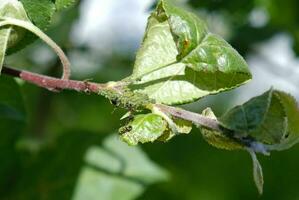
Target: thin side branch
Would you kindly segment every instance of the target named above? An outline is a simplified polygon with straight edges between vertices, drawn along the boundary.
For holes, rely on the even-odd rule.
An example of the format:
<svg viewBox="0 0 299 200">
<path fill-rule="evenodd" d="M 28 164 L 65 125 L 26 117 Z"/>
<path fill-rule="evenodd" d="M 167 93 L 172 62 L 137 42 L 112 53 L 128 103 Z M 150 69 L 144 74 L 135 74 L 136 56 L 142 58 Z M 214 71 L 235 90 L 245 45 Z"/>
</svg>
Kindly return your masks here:
<svg viewBox="0 0 299 200">
<path fill-rule="evenodd" d="M 17 77 L 23 80 L 36 85 L 40 87 L 48 89 L 52 91 L 58 91 L 67 89 L 70 90 L 74 90 L 80 92 L 95 93 L 99 94 L 100 91 L 108 87 L 113 90 L 108 84 L 100 84 L 91 82 L 72 80 L 66 80 L 55 78 L 34 73 L 26 71 L 20 70 L 15 69 L 4 66 L 1 73 L 16 77 Z M 180 108 L 174 107 L 169 106 L 161 104 L 155 104 L 154 106 L 156 107 L 166 114 L 168 114 L 194 123 L 216 131 L 221 131 L 221 129 L 218 121 L 204 116 L 197 113 L 191 112 Z M 118 90 L 121 88 L 115 87 L 114 90 Z"/>
<path fill-rule="evenodd" d="M 207 128 L 218 131 L 221 131 L 221 129 L 218 121 L 207 117 L 197 113 L 192 112 L 179 108 L 165 105 L 161 104 L 156 104 L 155 106 L 159 108 L 162 112 L 167 113 L 178 118 L 193 122 L 193 123 L 198 124 Z"/>
</svg>

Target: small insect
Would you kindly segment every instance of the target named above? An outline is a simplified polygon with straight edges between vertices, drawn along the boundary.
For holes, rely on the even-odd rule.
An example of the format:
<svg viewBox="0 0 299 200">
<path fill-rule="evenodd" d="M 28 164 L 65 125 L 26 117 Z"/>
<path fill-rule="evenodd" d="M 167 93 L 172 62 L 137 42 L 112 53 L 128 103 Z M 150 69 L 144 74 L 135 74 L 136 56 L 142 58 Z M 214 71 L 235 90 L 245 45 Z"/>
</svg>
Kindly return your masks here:
<svg viewBox="0 0 299 200">
<path fill-rule="evenodd" d="M 133 121 L 134 119 L 134 115 L 132 114 L 130 114 L 127 119 L 129 121 Z"/>
<path fill-rule="evenodd" d="M 187 49 L 189 46 L 190 45 L 190 41 L 185 39 L 183 42 L 183 45 L 184 49 Z"/>
<path fill-rule="evenodd" d="M 119 131 L 119 132 L 121 135 L 131 131 L 132 130 L 132 126 L 128 125 L 130 126 L 125 126 L 120 128 Z"/>
<path fill-rule="evenodd" d="M 87 94 L 90 94 L 91 93 L 89 81 L 93 80 L 91 79 L 86 79 L 83 81 L 85 86 L 84 92 Z"/>
<path fill-rule="evenodd" d="M 118 98 L 114 98 L 110 100 L 111 104 L 117 107 L 119 107 L 120 103 L 119 99 Z"/>
<path fill-rule="evenodd" d="M 128 101 L 125 105 L 125 108 L 129 110 L 130 111 L 134 110 L 135 105 L 133 103 L 129 102 Z"/>
<path fill-rule="evenodd" d="M 284 138 L 287 139 L 289 136 L 289 132 L 285 134 Z"/>
</svg>

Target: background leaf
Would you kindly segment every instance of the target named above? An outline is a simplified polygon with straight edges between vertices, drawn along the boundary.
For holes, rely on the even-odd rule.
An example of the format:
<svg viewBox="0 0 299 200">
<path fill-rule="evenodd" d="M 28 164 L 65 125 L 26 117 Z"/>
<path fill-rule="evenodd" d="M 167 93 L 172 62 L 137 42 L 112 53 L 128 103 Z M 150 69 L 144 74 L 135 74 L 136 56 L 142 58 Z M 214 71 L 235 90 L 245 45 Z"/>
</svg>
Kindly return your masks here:
<svg viewBox="0 0 299 200">
<path fill-rule="evenodd" d="M 87 151 L 85 159 L 87 166 L 82 169 L 77 185 L 73 199 L 78 200 L 85 199 L 96 200 L 100 196 L 102 200 L 112 200 L 116 199 L 121 200 L 132 200 L 139 196 L 145 189 L 147 185 L 166 180 L 168 176 L 165 170 L 149 160 L 139 147 L 130 147 L 118 140 L 117 135 L 112 135 L 105 140 L 102 147 L 92 147 Z"/>
</svg>

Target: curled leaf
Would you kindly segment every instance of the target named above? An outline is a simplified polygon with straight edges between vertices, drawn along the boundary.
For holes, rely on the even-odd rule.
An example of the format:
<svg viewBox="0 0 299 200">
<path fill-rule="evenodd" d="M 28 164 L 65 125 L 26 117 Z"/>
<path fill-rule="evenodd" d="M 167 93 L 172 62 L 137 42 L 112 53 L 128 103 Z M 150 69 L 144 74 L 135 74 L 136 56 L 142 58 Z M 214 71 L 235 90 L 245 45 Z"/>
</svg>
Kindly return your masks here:
<svg viewBox="0 0 299 200">
<path fill-rule="evenodd" d="M 203 127 L 201 127 L 201 132 L 203 136 L 204 139 L 211 145 L 217 148 L 228 150 L 232 150 L 243 149 L 243 145 L 241 144 L 229 137 L 223 132 L 213 130 Z M 203 115 L 212 119 L 217 119 L 213 112 L 209 107 L 202 112 L 202 116 Z"/>
<path fill-rule="evenodd" d="M 189 134 L 191 132 L 192 128 L 192 122 L 185 120 L 177 118 L 174 118 L 173 120 L 176 126 L 176 129 L 178 133 L 183 134 Z"/>
<path fill-rule="evenodd" d="M 175 135 L 182 134 L 187 134 L 191 132 L 192 128 L 192 123 L 188 121 L 180 119 L 168 117 L 158 112 L 157 113 L 141 114 L 134 116 L 129 112 L 122 117 L 122 119 L 125 119 L 129 122 L 125 126 L 119 129 L 119 132 L 123 141 L 124 141 L 130 145 L 136 145 L 139 143 L 155 142 L 156 140 L 166 142 L 173 138 Z"/>
<path fill-rule="evenodd" d="M 207 28 L 204 22 L 195 15 L 172 5 L 166 0 L 161 0 L 156 9 L 151 15 L 148 20 L 148 24 L 142 45 L 137 55 L 133 73 L 131 77 L 133 81 L 131 88 L 140 92 L 147 94 L 150 98 L 155 99 L 158 103 L 171 104 L 181 104 L 191 102 L 207 95 L 217 93 L 234 88 L 250 80 L 251 76 L 246 63 L 242 57 L 226 42 L 220 37 L 208 32 Z"/>
<path fill-rule="evenodd" d="M 230 110 L 219 119 L 222 126 L 235 132 L 237 138 L 250 138 L 265 145 L 266 148 L 270 150 L 283 150 L 289 148 L 299 141 L 299 110 L 295 99 L 291 96 L 283 92 L 270 89 L 270 90 L 259 96 L 253 98 L 247 102 Z"/>
<path fill-rule="evenodd" d="M 294 97 L 281 91 L 275 91 L 275 94 L 279 99 L 284 108 L 285 114 L 286 112 L 287 122 L 287 131 L 283 138 L 281 139 L 280 143 L 268 146 L 269 150 L 279 150 L 279 151 L 288 149 L 299 142 L 299 108 L 297 103 Z"/>
<path fill-rule="evenodd" d="M 263 151 L 264 145 L 260 147 L 260 143 L 252 142 L 252 146 L 248 147 L 247 147 L 243 144 L 237 140 L 236 139 L 238 138 L 229 137 L 225 130 L 221 131 L 217 131 L 213 130 L 203 127 L 201 127 L 201 132 L 203 136 L 203 137 L 208 143 L 217 148 L 229 150 L 231 150 L 246 149 L 250 154 L 252 159 L 253 165 L 253 175 L 254 181 L 259 193 L 262 194 L 263 192 L 263 184 L 264 184 L 262 168 L 257 158 L 255 153 L 258 148 L 262 148 Z M 208 108 L 203 111 L 202 115 L 203 115 L 212 119 L 217 119 L 216 117 L 210 108 Z M 229 136 L 233 136 L 235 135 L 231 135 Z"/>
<path fill-rule="evenodd" d="M 132 121 L 131 121 L 125 126 L 120 129 L 121 139 L 130 145 L 136 145 L 139 143 L 143 143 L 152 142 L 156 140 L 161 136 L 163 135 L 167 128 L 167 124 L 165 120 L 160 116 L 155 114 L 149 113 L 151 114 L 144 114 L 136 115 Z"/>
<path fill-rule="evenodd" d="M 191 132 L 192 128 L 192 123 L 189 121 L 188 121 L 181 119 L 177 118 L 173 118 L 171 119 L 175 127 L 175 132 L 169 128 L 167 129 L 159 139 L 159 141 L 167 142 L 175 136 L 179 134 L 189 134 Z"/>
</svg>

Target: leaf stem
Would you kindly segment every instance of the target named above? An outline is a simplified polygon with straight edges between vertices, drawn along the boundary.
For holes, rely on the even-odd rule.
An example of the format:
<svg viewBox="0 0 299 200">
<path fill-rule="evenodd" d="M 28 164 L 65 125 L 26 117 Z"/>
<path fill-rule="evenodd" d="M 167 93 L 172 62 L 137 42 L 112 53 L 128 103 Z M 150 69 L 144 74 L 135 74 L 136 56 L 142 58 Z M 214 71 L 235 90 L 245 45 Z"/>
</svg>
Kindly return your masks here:
<svg viewBox="0 0 299 200">
<path fill-rule="evenodd" d="M 70 63 L 67 57 L 63 51 L 53 40 L 37 27 L 31 23 L 25 21 L 12 18 L 8 18 L 6 17 L 0 19 L 4 20 L 0 22 L 0 27 L 8 25 L 18 26 L 30 31 L 36 35 L 41 39 L 53 49 L 60 59 L 63 66 L 63 72 L 62 79 L 67 80 L 69 79 L 71 72 L 70 67 Z"/>
</svg>

